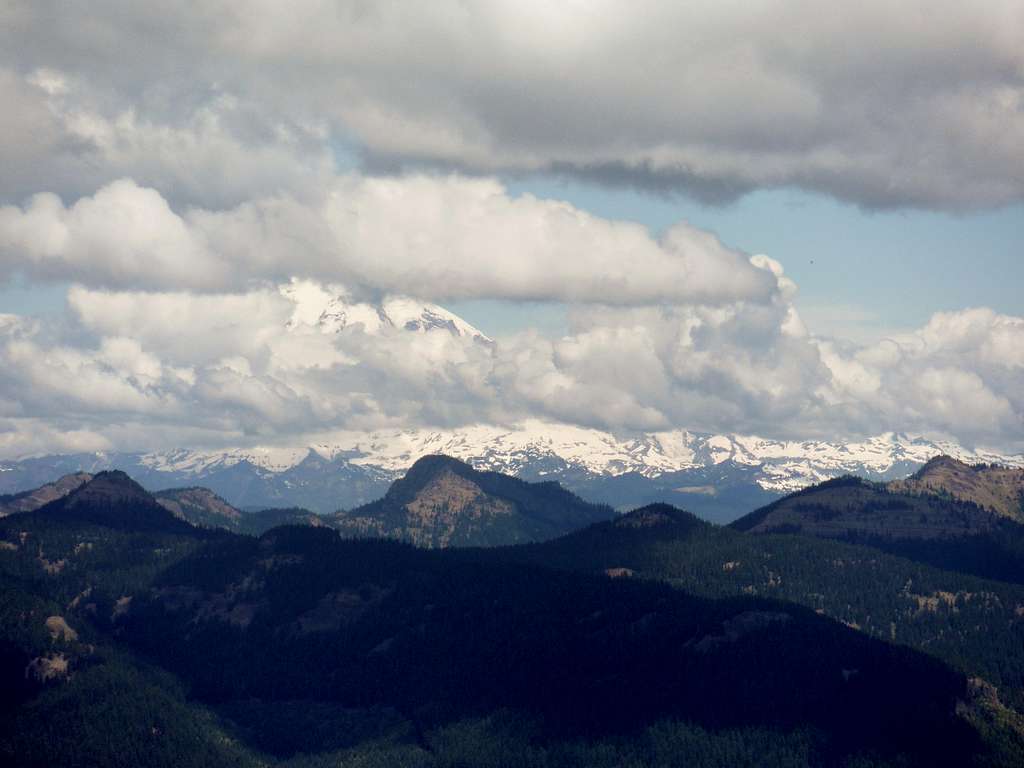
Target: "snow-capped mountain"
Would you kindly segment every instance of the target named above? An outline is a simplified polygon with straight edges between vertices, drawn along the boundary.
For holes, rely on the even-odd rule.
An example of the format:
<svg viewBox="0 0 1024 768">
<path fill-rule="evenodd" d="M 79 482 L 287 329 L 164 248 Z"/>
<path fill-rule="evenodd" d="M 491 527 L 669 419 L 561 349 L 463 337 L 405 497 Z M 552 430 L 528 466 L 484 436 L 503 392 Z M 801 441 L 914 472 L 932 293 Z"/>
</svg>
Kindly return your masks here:
<svg viewBox="0 0 1024 768">
<path fill-rule="evenodd" d="M 301 325 L 313 326 L 325 333 L 335 333 L 359 325 L 365 333 L 374 334 L 387 329 L 401 329 L 406 331 L 423 333 L 444 331 L 456 336 L 464 336 L 483 343 L 493 343 L 491 339 L 466 321 L 442 307 L 404 296 L 387 296 L 377 302 L 361 301 L 351 295 L 343 285 L 323 286 L 313 282 L 294 280 L 280 288 L 281 294 L 296 305 L 287 326 L 291 329 Z"/>
<path fill-rule="evenodd" d="M 151 489 L 188 485 L 206 485 L 237 506 L 305 506 L 324 513 L 375 499 L 420 456 L 440 453 L 463 459 L 477 468 L 494 470 L 532 480 L 555 479 L 589 499 L 626 508 L 655 500 L 670 501 L 716 520 L 732 519 L 777 496 L 832 477 L 849 473 L 880 480 L 907 476 L 936 455 L 945 454 L 969 463 L 985 462 L 1024 467 L 1024 457 L 966 448 L 955 443 L 889 433 L 858 442 L 780 441 L 748 436 L 699 434 L 683 430 L 627 436 L 574 426 L 528 421 L 513 427 L 476 426 L 455 430 L 400 430 L 327 434 L 311 445 L 220 450 L 179 450 L 140 454 L 87 454 L 0 463 L 0 492 L 10 493 L 39 485 L 69 471 L 120 467 Z"/>
<path fill-rule="evenodd" d="M 622 437 L 594 429 L 529 421 L 511 428 L 475 426 L 457 430 L 399 430 L 364 433 L 337 433 L 329 440 L 301 448 L 263 448 L 227 451 L 178 451 L 143 455 L 141 462 L 154 470 L 200 474 L 212 466 L 227 466 L 244 461 L 271 472 L 281 472 L 297 465 L 311 452 L 331 462 L 340 458 L 354 465 L 400 474 L 421 455 L 447 454 L 482 468 L 514 475 L 560 475 L 567 470 L 611 477 L 634 472 L 651 479 L 667 473 L 706 468 L 727 463 L 758 469 L 757 484 L 768 491 L 787 493 L 840 474 L 855 474 L 880 480 L 909 473 L 936 455 L 945 454 L 969 463 L 982 462 L 1024 467 L 1024 457 L 965 448 L 953 442 L 928 440 L 890 433 L 859 442 L 778 441 L 740 435 L 704 435 L 683 430 Z"/>
</svg>

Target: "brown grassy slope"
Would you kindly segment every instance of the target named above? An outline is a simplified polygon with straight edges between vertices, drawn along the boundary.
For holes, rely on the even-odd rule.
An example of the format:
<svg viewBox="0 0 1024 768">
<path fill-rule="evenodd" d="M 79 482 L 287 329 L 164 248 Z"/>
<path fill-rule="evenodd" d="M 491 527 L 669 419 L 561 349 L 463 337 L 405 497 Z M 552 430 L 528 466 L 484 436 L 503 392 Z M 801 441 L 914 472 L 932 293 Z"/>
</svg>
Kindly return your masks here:
<svg viewBox="0 0 1024 768">
<path fill-rule="evenodd" d="M 1001 516 L 1024 524 L 1024 470 L 990 465 L 971 466 L 947 456 L 940 456 L 932 459 L 920 470 L 910 478 L 889 482 L 888 487 L 892 492 L 918 494 L 947 494 L 957 499 L 972 502 Z"/>
<path fill-rule="evenodd" d="M 53 482 L 45 484 L 33 490 L 17 494 L 0 503 L 0 517 L 21 512 L 31 512 L 57 499 L 67 495 L 93 479 L 92 475 L 82 472 L 66 475 Z"/>
</svg>

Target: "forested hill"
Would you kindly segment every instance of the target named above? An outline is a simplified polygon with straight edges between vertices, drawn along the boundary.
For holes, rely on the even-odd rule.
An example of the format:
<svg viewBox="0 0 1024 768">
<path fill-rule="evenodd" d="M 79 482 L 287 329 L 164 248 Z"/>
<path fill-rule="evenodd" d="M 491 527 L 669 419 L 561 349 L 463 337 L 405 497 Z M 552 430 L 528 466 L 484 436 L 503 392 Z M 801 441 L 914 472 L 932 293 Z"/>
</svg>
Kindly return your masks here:
<svg viewBox="0 0 1024 768">
<path fill-rule="evenodd" d="M 91 524 L 126 530 L 189 534 L 195 530 L 191 524 L 176 517 L 161 505 L 147 492 L 124 473 L 116 470 L 99 473 L 66 495 L 56 499 L 31 512 L 11 516 L 11 522 L 17 522 L 28 516 L 35 516 L 44 520 Z"/>
<path fill-rule="evenodd" d="M 193 524 L 208 527 L 220 527 L 232 530 L 239 530 L 242 526 L 243 513 L 228 503 L 222 498 L 208 489 L 199 487 L 159 490 L 153 494 L 155 501 L 176 516 Z"/>
<path fill-rule="evenodd" d="M 118 625 L 127 643 L 183 678 L 202 701 L 236 717 L 257 735 L 280 707 L 301 698 L 394 719 L 396 713 L 421 732 L 506 710 L 518 729 L 529 725 L 540 744 L 616 739 L 630 745 L 639 733 L 662 722 L 685 722 L 708 733 L 730 728 L 741 741 L 767 729 L 779 735 L 803 728 L 809 740 L 806 756 L 819 760 L 874 753 L 890 760 L 901 754 L 913 764 L 929 764 L 948 755 L 967 762 L 978 748 L 976 731 L 956 713 L 956 702 L 969 700 L 966 678 L 933 659 L 871 638 L 798 606 L 748 597 L 709 601 L 654 583 L 471 559 L 453 551 L 430 552 L 395 543 L 346 541 L 327 529 L 279 528 L 255 540 L 223 540 L 163 572 L 148 593 L 138 597 Z M 286 754 L 290 736 L 266 737 L 264 748 Z"/>
<path fill-rule="evenodd" d="M 402 478 L 394 483 L 382 499 L 348 512 L 341 512 L 331 517 L 331 523 L 346 535 L 396 538 L 427 547 L 490 546 L 548 539 L 613 516 L 615 512 L 609 507 L 587 503 L 555 482 L 530 483 L 496 472 L 481 472 L 456 459 L 439 455 L 420 458 Z"/>
<path fill-rule="evenodd" d="M 662 505 L 654 505 L 542 544 L 467 552 L 467 556 L 527 563 L 625 578 L 663 581 L 688 592 L 713 598 L 752 595 L 795 602 L 873 636 L 920 648 L 998 686 L 1001 692 L 1018 706 L 1024 706 L 1024 587 L 934 567 L 863 546 L 814 537 L 785 534 L 752 535 L 708 524 L 683 511 Z"/>
<path fill-rule="evenodd" d="M 48 482 L 37 488 L 10 495 L 0 496 L 0 517 L 21 512 L 29 512 L 66 495 L 92 479 L 93 476 L 87 473 L 79 472 L 63 476 L 52 482 Z"/>
<path fill-rule="evenodd" d="M 995 579 L 1024 583 L 1024 525 L 996 509 L 950 493 L 936 485 L 926 486 L 922 479 L 887 484 L 873 483 L 852 476 L 828 481 L 799 491 L 751 513 L 731 524 L 731 528 L 756 534 L 787 533 L 840 540 L 861 544 L 947 569 Z M 946 475 L 932 470 L 949 466 L 950 459 L 937 459 L 923 472 L 930 477 Z M 1000 479 L 1007 470 L 967 469 L 975 480 L 979 473 Z M 975 498 L 982 498 L 981 485 L 971 485 Z M 988 488 L 991 496 L 1002 486 L 998 485 Z"/>
<path fill-rule="evenodd" d="M 789 495 L 747 515 L 730 524 L 733 529 L 755 533 L 800 533 L 830 538 L 938 539 L 988 533 L 996 527 L 1000 519 L 998 515 L 972 502 L 931 494 L 918 494 L 895 492 L 884 485 L 853 477 L 845 477 L 823 482 Z"/>
</svg>

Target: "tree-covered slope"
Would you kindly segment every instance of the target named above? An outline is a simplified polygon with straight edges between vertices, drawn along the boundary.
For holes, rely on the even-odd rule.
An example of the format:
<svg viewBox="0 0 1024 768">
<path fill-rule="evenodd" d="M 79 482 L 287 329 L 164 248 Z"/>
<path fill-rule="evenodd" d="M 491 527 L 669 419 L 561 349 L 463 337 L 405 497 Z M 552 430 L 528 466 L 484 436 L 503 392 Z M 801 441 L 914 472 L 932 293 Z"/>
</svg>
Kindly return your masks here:
<svg viewBox="0 0 1024 768">
<path fill-rule="evenodd" d="M 69 507 L 60 504 L 0 519 L 0 764 L 7 766 L 108 765 L 183 766 L 240 765 L 246 750 L 233 745 L 208 712 L 188 701 L 182 687 L 172 676 L 141 663 L 117 644 L 111 629 L 136 592 L 146 588 L 157 575 L 216 535 L 198 531 L 173 517 L 144 496 L 138 498 L 132 485 L 115 476 Z"/>
<path fill-rule="evenodd" d="M 730 527 L 753 533 L 801 533 L 830 538 L 941 539 L 983 534 L 993 530 L 1000 521 L 997 515 L 969 501 L 960 501 L 928 494 L 897 493 L 880 483 L 874 483 L 855 477 L 844 477 L 815 485 L 784 497 L 733 522 Z"/>
<path fill-rule="evenodd" d="M 753 595 L 795 602 L 872 636 L 919 648 L 998 686 L 1004 697 L 1018 706 L 1024 705 L 1024 586 L 948 571 L 866 547 L 832 540 L 788 534 L 753 535 L 708 524 L 683 511 L 663 505 L 654 505 L 545 543 L 471 553 L 467 556 L 504 559 L 582 571 L 663 581 L 693 594 L 714 597 Z"/>
<path fill-rule="evenodd" d="M 956 702 L 966 700 L 966 679 L 942 664 L 910 650 L 878 641 L 798 606 L 747 597 L 710 601 L 653 583 L 475 560 L 452 552 L 430 552 L 388 542 L 345 541 L 326 529 L 280 528 L 255 540 L 233 539 L 213 544 L 168 569 L 146 594 L 139 595 L 118 624 L 129 644 L 185 679 L 200 700 L 233 712 L 244 702 L 262 702 L 269 717 L 279 703 L 307 699 L 376 714 L 395 711 L 422 731 L 507 709 L 543 724 L 539 738 L 558 741 L 615 735 L 628 738 L 664 719 L 684 720 L 702 728 L 810 729 L 822 737 L 821 749 L 832 758 L 872 752 L 927 764 L 941 754 L 968 761 L 979 748 L 976 732 L 955 714 Z"/>
<path fill-rule="evenodd" d="M 981 506 L 973 500 L 919 487 L 911 488 L 904 484 L 872 483 L 853 476 L 828 481 L 797 492 L 748 514 L 731 524 L 732 529 L 758 534 L 771 533 L 791 533 L 863 544 L 943 568 L 994 579 L 1024 583 L 1024 526 L 994 509 Z M 938 460 L 932 466 L 944 466 L 946 461 Z"/>
<path fill-rule="evenodd" d="M 153 493 L 153 499 L 176 517 L 197 526 L 235 530 L 239 530 L 243 515 L 241 511 L 229 504 L 221 497 L 209 489 L 198 487 L 188 487 L 161 490 Z"/>
<path fill-rule="evenodd" d="M 444 456 L 428 456 L 417 461 L 402 479 L 396 481 L 381 500 L 332 516 L 332 524 L 348 536 L 380 536 L 404 540 L 426 547 L 489 546 L 547 539 L 613 516 L 611 508 L 585 502 L 556 483 L 530 483 L 496 472 L 481 472 L 458 460 Z"/>
</svg>

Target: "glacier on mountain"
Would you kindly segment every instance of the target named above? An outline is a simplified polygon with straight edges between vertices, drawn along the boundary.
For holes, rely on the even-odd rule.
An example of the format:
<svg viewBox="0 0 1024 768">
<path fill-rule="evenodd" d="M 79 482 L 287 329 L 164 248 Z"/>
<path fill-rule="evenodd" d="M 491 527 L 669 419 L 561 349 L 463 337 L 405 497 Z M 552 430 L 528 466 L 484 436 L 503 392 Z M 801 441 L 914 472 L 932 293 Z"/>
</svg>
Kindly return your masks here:
<svg viewBox="0 0 1024 768">
<path fill-rule="evenodd" d="M 438 305 L 399 295 L 389 295 L 375 302 L 361 300 L 351 294 L 346 287 L 339 285 L 323 285 L 309 281 L 293 280 L 280 288 L 280 294 L 295 304 L 287 326 L 290 330 L 302 325 L 314 327 L 325 333 L 335 333 L 359 325 L 365 333 L 375 334 L 387 329 L 399 329 L 412 332 L 446 331 L 455 336 L 463 336 L 482 343 L 493 343 L 491 339 L 460 317 Z"/>
<path fill-rule="evenodd" d="M 562 474 L 568 468 L 592 474 L 616 476 L 634 472 L 649 478 L 671 473 L 731 463 L 757 470 L 756 483 L 766 490 L 784 494 L 843 473 L 883 479 L 907 474 L 936 455 L 945 454 L 969 463 L 998 463 L 1010 466 L 1024 466 L 1024 456 L 967 448 L 950 441 L 936 441 L 890 433 L 857 442 L 783 441 L 736 435 L 709 435 L 680 430 L 619 437 L 596 429 L 530 420 L 511 427 L 478 426 L 449 430 L 416 429 L 334 433 L 304 447 L 270 447 L 208 451 L 173 451 L 144 454 L 139 461 L 153 470 L 201 475 L 212 466 L 227 466 L 244 461 L 271 473 L 279 473 L 298 465 L 311 452 L 331 462 L 340 458 L 354 465 L 374 468 L 398 476 L 421 455 L 446 454 L 466 461 L 476 467 L 520 476 L 540 462 L 556 462 L 558 470 L 537 470 L 539 476 Z"/>
</svg>

